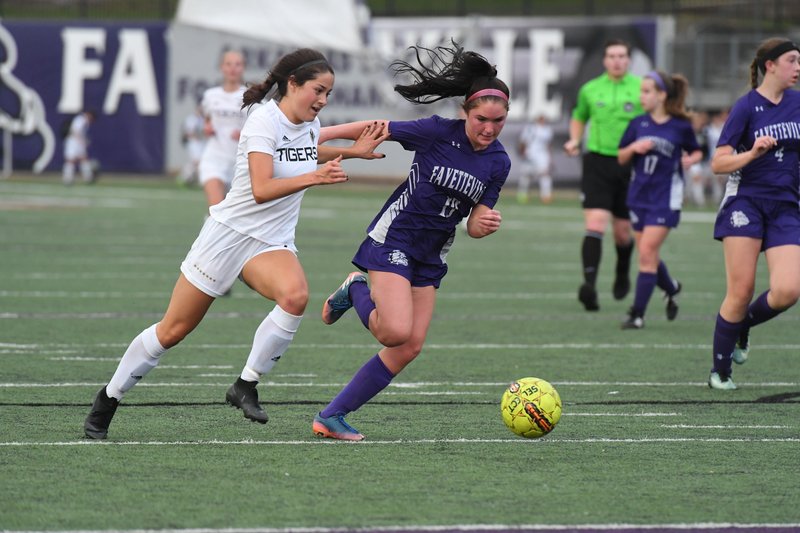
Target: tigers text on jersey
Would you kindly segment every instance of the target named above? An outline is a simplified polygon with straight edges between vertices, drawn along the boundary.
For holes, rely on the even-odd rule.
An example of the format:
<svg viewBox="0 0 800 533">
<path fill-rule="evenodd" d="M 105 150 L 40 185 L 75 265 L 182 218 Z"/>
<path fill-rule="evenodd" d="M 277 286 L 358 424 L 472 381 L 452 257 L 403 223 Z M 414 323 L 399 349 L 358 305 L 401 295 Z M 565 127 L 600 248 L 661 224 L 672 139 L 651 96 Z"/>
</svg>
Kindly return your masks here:
<svg viewBox="0 0 800 533">
<path fill-rule="evenodd" d="M 416 152 L 407 180 L 395 190 L 368 228 L 369 236 L 376 241 L 399 247 L 418 261 L 433 264 L 442 264 L 454 238 L 456 225 L 479 203 L 493 208 L 510 170 L 510 160 L 501 143 L 496 140 L 484 150 L 474 151 L 465 132 L 465 120 L 446 119 L 435 115 L 428 118 L 412 121 L 390 121 L 389 126 L 391 139 L 399 142 L 407 150 Z"/>
<path fill-rule="evenodd" d="M 241 233 L 274 245 L 290 244 L 294 242 L 295 228 L 298 220 L 303 191 L 260 204 L 256 203 L 253 195 L 247 155 L 253 152 L 265 153 L 273 157 L 273 179 L 293 177 L 315 171 L 317 164 L 317 149 L 320 125 L 319 120 L 297 124 L 290 122 L 279 108 L 274 100 L 270 101 L 253 109 L 243 126 L 238 147 L 235 172 L 230 191 L 222 202 L 210 208 L 210 215 L 216 220 Z"/>
<path fill-rule="evenodd" d="M 785 90 L 779 104 L 774 104 L 755 90 L 751 90 L 734 104 L 722 131 L 717 146 L 731 146 L 738 153 L 746 152 L 752 148 L 756 138 L 767 135 L 774 137 L 778 145 L 729 176 L 726 196 L 739 195 L 797 202 L 799 198 L 800 175 L 798 151 L 800 147 L 800 92 L 793 90 Z"/>
<path fill-rule="evenodd" d="M 213 135 L 209 137 L 206 147 L 208 156 L 231 160 L 235 157 L 238 140 L 232 136 L 233 132 L 241 129 L 246 117 L 246 111 L 242 109 L 243 97 L 246 87 L 242 86 L 231 92 L 227 92 L 220 86 L 207 89 L 204 93 L 201 105 L 204 114 L 209 120 L 214 131 Z"/>
<path fill-rule="evenodd" d="M 684 182 L 681 160 L 684 151 L 690 153 L 700 149 L 690 121 L 685 119 L 671 117 L 665 122 L 660 124 L 653 121 L 649 114 L 644 114 L 633 119 L 629 124 L 620 141 L 620 147 L 625 147 L 638 140 L 651 140 L 654 144 L 653 148 L 645 154 L 633 154 L 633 173 L 627 196 L 627 206 L 632 207 L 680 210 L 682 206 Z"/>
</svg>

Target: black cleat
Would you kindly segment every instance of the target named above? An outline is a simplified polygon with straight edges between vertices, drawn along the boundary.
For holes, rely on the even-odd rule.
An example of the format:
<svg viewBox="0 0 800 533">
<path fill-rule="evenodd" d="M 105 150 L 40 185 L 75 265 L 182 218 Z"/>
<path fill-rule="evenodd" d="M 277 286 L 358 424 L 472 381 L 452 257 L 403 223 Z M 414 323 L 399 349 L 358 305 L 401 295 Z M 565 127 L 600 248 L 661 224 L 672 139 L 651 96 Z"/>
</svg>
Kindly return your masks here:
<svg viewBox="0 0 800 533">
<path fill-rule="evenodd" d="M 614 282 L 612 291 L 614 299 L 618 300 L 622 300 L 626 297 L 630 290 L 630 280 L 627 274 L 618 275 L 618 274 Z"/>
<path fill-rule="evenodd" d="M 268 415 L 261 407 L 258 400 L 258 394 L 256 388 L 257 382 L 249 382 L 238 378 L 236 382 L 229 388 L 226 394 L 226 402 L 235 407 L 242 409 L 244 417 L 262 424 L 266 424 L 268 420 Z"/>
<path fill-rule="evenodd" d="M 107 396 L 105 385 L 97 394 L 89 414 L 85 420 L 84 427 L 84 431 L 86 438 L 93 439 L 106 439 L 109 427 L 119 403 L 117 399 Z"/>
<path fill-rule="evenodd" d="M 672 321 L 676 318 L 679 310 L 677 303 L 677 295 L 681 292 L 682 288 L 682 284 L 676 280 L 674 282 L 676 286 L 675 292 L 672 294 L 665 294 L 665 298 L 667 299 L 666 310 L 666 314 L 667 320 Z"/>
<path fill-rule="evenodd" d="M 631 308 L 628 313 L 628 317 L 621 324 L 621 329 L 625 330 L 628 329 L 640 329 L 644 328 L 644 322 L 643 317 L 637 313 Z"/>
<path fill-rule="evenodd" d="M 588 283 L 585 283 L 580 286 L 578 296 L 579 301 L 584 305 L 586 311 L 599 311 L 599 304 L 597 298 L 597 293 L 594 286 Z"/>
</svg>

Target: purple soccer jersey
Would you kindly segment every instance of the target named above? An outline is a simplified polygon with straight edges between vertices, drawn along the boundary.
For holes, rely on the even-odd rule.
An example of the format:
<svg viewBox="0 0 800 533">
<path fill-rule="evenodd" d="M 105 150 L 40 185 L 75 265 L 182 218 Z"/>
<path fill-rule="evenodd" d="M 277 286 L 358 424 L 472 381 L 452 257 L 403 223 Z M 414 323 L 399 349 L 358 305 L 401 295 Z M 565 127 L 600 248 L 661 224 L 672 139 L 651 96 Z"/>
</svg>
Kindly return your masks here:
<svg viewBox="0 0 800 533">
<path fill-rule="evenodd" d="M 465 133 L 465 121 L 448 119 L 435 116 L 413 121 L 393 121 L 389 123 L 390 137 L 415 155 L 407 180 L 396 189 L 368 227 L 368 234 L 375 241 L 401 249 L 421 263 L 442 264 L 454 238 L 457 225 L 479 203 L 493 208 L 510 170 L 510 160 L 502 144 L 496 140 L 484 150 L 474 151 Z"/>
<path fill-rule="evenodd" d="M 800 173 L 798 153 L 800 146 L 800 92 L 793 90 L 786 90 L 779 104 L 774 104 L 755 90 L 751 90 L 735 103 L 724 126 L 717 146 L 730 146 L 739 153 L 750 150 L 758 137 L 769 135 L 777 139 L 777 146 L 730 176 L 727 189 L 726 196 L 736 195 L 797 202 L 799 198 Z"/>
<path fill-rule="evenodd" d="M 691 124 L 688 120 L 672 117 L 664 123 L 660 124 L 654 122 L 648 113 L 634 118 L 629 124 L 620 142 L 620 147 L 626 147 L 635 141 L 644 139 L 651 140 L 654 144 L 653 148 L 645 154 L 633 154 L 633 177 L 628 191 L 627 202 L 629 208 L 635 208 L 680 210 L 682 206 L 684 181 L 681 158 L 684 151 L 690 153 L 700 149 Z"/>
</svg>

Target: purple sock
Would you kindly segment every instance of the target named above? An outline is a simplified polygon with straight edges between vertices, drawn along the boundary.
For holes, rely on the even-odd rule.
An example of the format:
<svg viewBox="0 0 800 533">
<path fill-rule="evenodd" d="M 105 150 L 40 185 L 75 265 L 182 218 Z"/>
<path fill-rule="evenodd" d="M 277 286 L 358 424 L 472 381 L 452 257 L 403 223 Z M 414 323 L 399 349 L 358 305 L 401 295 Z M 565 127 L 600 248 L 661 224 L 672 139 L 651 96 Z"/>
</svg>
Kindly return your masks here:
<svg viewBox="0 0 800 533">
<path fill-rule="evenodd" d="M 657 280 L 657 286 L 661 289 L 665 291 L 669 295 L 674 295 L 676 291 L 676 285 L 674 281 L 670 275 L 666 265 L 663 261 L 660 261 L 657 272 L 658 279 Z"/>
<path fill-rule="evenodd" d="M 649 301 L 656 285 L 657 277 L 657 273 L 652 273 L 640 272 L 637 277 L 636 288 L 633 306 L 634 313 L 638 316 L 642 316 L 643 317 Z"/>
<path fill-rule="evenodd" d="M 369 317 L 372 311 L 376 307 L 370 296 L 370 290 L 367 283 L 359 282 L 350 284 L 349 294 L 354 307 L 360 319 L 366 328 L 369 329 Z"/>
<path fill-rule="evenodd" d="M 713 370 L 723 376 L 730 376 L 732 363 L 732 354 L 739 335 L 740 330 L 744 322 L 735 323 L 731 323 L 727 321 L 718 314 L 714 333 L 713 344 Z"/>
<path fill-rule="evenodd" d="M 360 368 L 351 380 L 325 409 L 321 410 L 321 417 L 326 418 L 337 414 L 346 415 L 362 406 L 390 384 L 394 376 L 386 367 L 377 354 Z"/>
<path fill-rule="evenodd" d="M 785 310 L 776 310 L 770 307 L 767 298 L 769 291 L 765 291 L 751 303 L 748 309 L 746 317 L 743 326 L 750 328 L 774 318 Z"/>
</svg>

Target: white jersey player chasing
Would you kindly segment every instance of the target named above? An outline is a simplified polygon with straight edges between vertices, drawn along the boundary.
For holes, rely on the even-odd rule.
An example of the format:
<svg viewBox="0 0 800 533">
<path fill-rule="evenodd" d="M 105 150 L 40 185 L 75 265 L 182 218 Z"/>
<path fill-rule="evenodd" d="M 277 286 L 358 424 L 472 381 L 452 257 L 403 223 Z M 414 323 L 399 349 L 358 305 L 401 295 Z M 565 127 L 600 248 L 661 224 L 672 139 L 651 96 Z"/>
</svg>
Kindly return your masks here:
<svg viewBox="0 0 800 533">
<path fill-rule="evenodd" d="M 245 65 L 242 54 L 235 51 L 228 51 L 223 55 L 220 67 L 223 78 L 222 85 L 210 88 L 204 92 L 201 102 L 202 112 L 205 118 L 205 132 L 208 138 L 199 165 L 199 180 L 204 189 L 209 207 L 220 203 L 230 187 L 233 175 L 240 132 L 247 114 L 242 108 L 242 100 L 246 87 L 241 83 Z"/>
<path fill-rule="evenodd" d="M 262 375 L 268 373 L 288 348 L 298 328 L 308 301 L 308 285 L 294 245 L 295 228 L 304 191 L 311 186 L 341 183 L 348 179 L 340 163 L 343 158 L 358 157 L 369 159 L 382 158 L 374 150 L 385 138 L 383 124 L 371 123 L 358 134 L 342 132 L 341 137 L 357 140 L 352 146 L 345 148 L 320 145 L 336 134 L 329 129 L 321 129 L 317 116 L 325 106 L 334 83 L 333 69 L 322 54 L 312 49 L 300 49 L 283 56 L 271 70 L 266 80 L 249 88 L 244 95 L 243 104 L 250 113 L 241 131 L 231 192 L 222 202 L 213 207 L 199 235 L 184 260 L 166 312 L 160 321 L 141 332 L 129 345 L 110 381 L 98 392 L 84 426 L 86 438 L 104 439 L 118 405 L 124 394 L 156 366 L 166 350 L 176 345 L 198 325 L 216 298 L 224 294 L 239 276 L 254 291 L 277 304 L 256 330 L 251 350 L 240 376 L 226 393 L 226 402 L 243 410 L 245 418 L 264 424 L 269 419 L 258 401 L 256 386 Z M 275 98 L 257 106 L 268 96 Z"/>
</svg>

